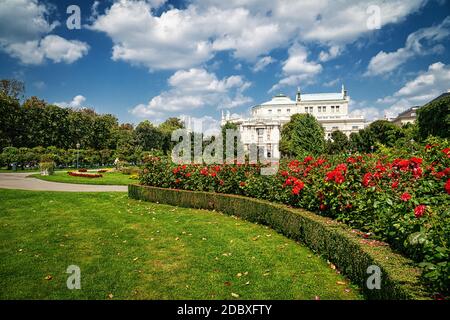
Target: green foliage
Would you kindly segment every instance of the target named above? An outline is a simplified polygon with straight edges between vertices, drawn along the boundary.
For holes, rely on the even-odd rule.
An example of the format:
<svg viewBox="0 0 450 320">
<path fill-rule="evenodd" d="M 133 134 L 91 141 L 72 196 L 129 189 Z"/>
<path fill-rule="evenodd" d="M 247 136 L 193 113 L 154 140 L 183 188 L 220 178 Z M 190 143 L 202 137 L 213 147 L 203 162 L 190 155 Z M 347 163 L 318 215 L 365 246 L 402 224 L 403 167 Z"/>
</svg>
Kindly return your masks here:
<svg viewBox="0 0 450 320">
<path fill-rule="evenodd" d="M 350 143 L 348 138 L 343 132 L 339 130 L 336 130 L 331 133 L 331 139 L 327 141 L 327 153 L 330 154 L 338 154 L 343 152 L 347 152 L 350 146 Z"/>
<path fill-rule="evenodd" d="M 384 120 L 378 120 L 373 122 L 366 128 L 361 130 L 357 133 L 352 133 L 350 136 L 350 144 L 352 149 L 356 151 L 363 152 L 371 152 L 373 146 L 375 150 L 376 144 L 381 144 L 387 146 L 392 147 L 398 143 L 401 138 L 402 140 L 405 136 L 405 132 L 400 128 L 394 124 L 388 121 Z"/>
<path fill-rule="evenodd" d="M 290 156 L 302 156 L 306 154 L 312 154 L 317 155 L 322 153 L 325 149 L 324 129 L 320 124 L 315 117 L 310 114 L 294 114 L 289 122 L 283 125 L 281 132 L 280 150 L 283 155 Z"/>
<path fill-rule="evenodd" d="M 395 253 L 386 246 L 374 246 L 363 240 L 347 226 L 327 218 L 321 217 L 300 209 L 295 209 L 261 200 L 248 198 L 234 195 L 158 188 L 134 185 L 129 185 L 129 197 L 134 199 L 169 204 L 184 207 L 199 208 L 218 211 L 260 224 L 267 225 L 286 236 L 302 242 L 310 248 L 335 264 L 337 268 L 361 288 L 366 296 L 371 299 L 427 299 L 427 293 L 420 283 L 417 274 L 417 269 L 410 267 L 411 261 Z M 372 265 L 380 266 L 383 276 L 380 290 L 369 290 L 366 285 L 367 275 L 367 268 Z"/>
<path fill-rule="evenodd" d="M 419 136 L 422 140 L 426 139 L 430 135 L 445 138 L 450 138 L 450 95 L 447 94 L 427 104 L 419 109 L 417 113 L 418 132 Z"/>
<path fill-rule="evenodd" d="M 260 167 L 247 164 L 237 165 L 214 165 L 202 166 L 190 164 L 177 165 L 164 158 L 151 158 L 145 167 L 141 179 L 142 184 L 160 187 L 234 194 L 278 202 L 306 209 L 338 220 L 360 230 L 366 236 L 376 240 L 385 241 L 418 263 L 426 263 L 423 275 L 428 281 L 428 285 L 437 292 L 448 294 L 450 269 L 448 257 L 450 256 L 450 238 L 446 237 L 450 232 L 450 151 L 448 140 L 429 138 L 427 146 L 413 144 L 414 150 L 403 149 L 399 150 L 379 144 L 373 154 L 357 154 L 347 158 L 341 154 L 316 158 L 309 156 L 302 160 L 282 161 L 277 175 L 265 176 L 260 174 Z M 408 239 L 420 231 L 426 239 L 426 243 L 411 244 Z M 403 199 L 405 193 L 407 198 Z"/>
</svg>

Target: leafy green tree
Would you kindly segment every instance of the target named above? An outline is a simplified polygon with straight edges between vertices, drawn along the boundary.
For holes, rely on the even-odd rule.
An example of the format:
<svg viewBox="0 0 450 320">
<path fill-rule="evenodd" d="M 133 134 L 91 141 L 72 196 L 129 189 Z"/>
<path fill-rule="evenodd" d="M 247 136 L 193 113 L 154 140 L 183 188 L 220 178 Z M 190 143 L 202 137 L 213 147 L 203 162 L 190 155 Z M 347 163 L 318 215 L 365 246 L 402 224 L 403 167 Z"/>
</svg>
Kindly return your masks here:
<svg viewBox="0 0 450 320">
<path fill-rule="evenodd" d="M 320 124 L 315 117 L 309 114 L 294 114 L 289 122 L 283 125 L 281 132 L 280 149 L 283 155 L 290 156 L 302 156 L 305 154 L 310 154 L 317 155 L 322 153 L 325 149 L 324 129 Z"/>
<path fill-rule="evenodd" d="M 138 125 L 135 130 L 135 135 L 137 144 L 142 147 L 142 151 L 150 151 L 162 148 L 164 138 L 163 137 L 163 133 L 149 121 L 145 120 Z"/>
<path fill-rule="evenodd" d="M 427 104 L 419 109 L 417 113 L 418 133 L 420 139 L 424 140 L 430 135 L 443 138 L 450 138 L 450 94 L 445 94 Z"/>
<path fill-rule="evenodd" d="M 375 141 L 390 147 L 394 146 L 397 140 L 403 137 L 404 135 L 401 129 L 393 123 L 386 120 L 378 120 L 371 123 L 367 128 L 371 133 Z"/>
<path fill-rule="evenodd" d="M 329 154 L 338 154 L 344 152 L 348 150 L 350 146 L 350 143 L 348 138 L 343 132 L 339 130 L 336 130 L 331 133 L 331 139 L 327 141 L 327 150 Z"/>
<path fill-rule="evenodd" d="M 184 124 L 180 119 L 175 117 L 170 117 L 172 118 L 169 118 L 165 121 L 161 123 L 158 127 L 162 134 L 162 143 L 161 148 L 165 154 L 170 152 L 174 146 L 176 142 L 172 142 L 171 139 L 172 132 L 175 130 L 184 128 Z"/>
</svg>

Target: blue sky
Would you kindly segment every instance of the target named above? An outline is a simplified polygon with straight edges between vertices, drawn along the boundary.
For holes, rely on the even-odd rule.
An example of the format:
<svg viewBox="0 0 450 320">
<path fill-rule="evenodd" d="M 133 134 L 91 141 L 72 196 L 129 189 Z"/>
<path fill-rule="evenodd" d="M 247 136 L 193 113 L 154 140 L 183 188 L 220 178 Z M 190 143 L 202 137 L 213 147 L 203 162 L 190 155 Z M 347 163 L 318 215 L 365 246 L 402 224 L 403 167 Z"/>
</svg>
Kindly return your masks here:
<svg viewBox="0 0 450 320">
<path fill-rule="evenodd" d="M 345 85 L 351 97 L 351 112 L 364 115 L 370 120 L 388 115 L 393 116 L 410 106 L 422 104 L 450 88 L 450 1 L 437 0 L 341 1 L 204 0 L 180 1 L 175 2 L 160 0 L 134 1 L 82 1 L 0 0 L 0 78 L 19 78 L 26 83 L 26 96 L 38 96 L 51 103 L 75 107 L 89 106 L 102 113 L 113 113 L 123 122 L 138 123 L 146 118 L 157 123 L 170 116 L 188 115 L 205 121 L 206 126 L 217 126 L 222 108 L 236 114 L 246 114 L 251 106 L 269 100 L 272 95 L 282 92 L 294 97 L 298 85 L 304 93 L 340 91 L 341 83 Z M 67 6 L 78 5 L 81 13 L 81 29 L 69 30 L 66 25 Z"/>
</svg>

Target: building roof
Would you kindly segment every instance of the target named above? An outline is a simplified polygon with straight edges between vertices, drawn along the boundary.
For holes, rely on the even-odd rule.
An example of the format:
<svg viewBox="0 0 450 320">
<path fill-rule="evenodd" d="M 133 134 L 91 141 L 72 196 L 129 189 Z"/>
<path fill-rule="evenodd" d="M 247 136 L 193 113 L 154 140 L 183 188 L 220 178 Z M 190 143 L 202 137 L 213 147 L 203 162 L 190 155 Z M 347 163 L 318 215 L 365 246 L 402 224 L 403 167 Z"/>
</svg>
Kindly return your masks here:
<svg viewBox="0 0 450 320">
<path fill-rule="evenodd" d="M 301 94 L 301 101 L 316 101 L 335 100 L 340 100 L 344 99 L 342 93 L 318 93 L 314 94 Z"/>
<path fill-rule="evenodd" d="M 421 107 L 419 106 L 415 106 L 410 108 L 398 114 L 398 117 L 397 115 L 396 119 L 404 117 L 410 117 L 414 116 L 411 114 L 414 113 Z"/>
<path fill-rule="evenodd" d="M 272 100 L 266 102 L 260 105 L 290 105 L 295 104 L 295 101 L 291 100 L 288 96 L 282 94 L 278 94 L 272 98 Z"/>
</svg>

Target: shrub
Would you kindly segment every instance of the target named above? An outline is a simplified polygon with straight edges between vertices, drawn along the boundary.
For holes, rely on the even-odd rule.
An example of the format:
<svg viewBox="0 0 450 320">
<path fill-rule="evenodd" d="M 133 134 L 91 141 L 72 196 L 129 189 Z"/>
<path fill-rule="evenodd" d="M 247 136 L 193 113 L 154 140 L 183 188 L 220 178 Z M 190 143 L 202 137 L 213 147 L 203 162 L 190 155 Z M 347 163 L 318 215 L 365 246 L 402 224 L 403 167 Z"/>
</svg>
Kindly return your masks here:
<svg viewBox="0 0 450 320">
<path fill-rule="evenodd" d="M 267 225 L 286 236 L 302 242 L 310 248 L 332 262 L 347 276 L 356 284 L 358 284 L 368 298 L 373 299 L 424 299 L 428 298 L 426 291 L 419 281 L 419 270 L 410 266 L 411 261 L 392 251 L 386 244 L 373 240 L 364 239 L 364 236 L 344 224 L 334 221 L 329 218 L 319 216 L 301 209 L 296 209 L 262 200 L 233 195 L 142 186 L 136 185 L 129 185 L 129 197 L 136 199 L 187 207 L 200 208 L 220 211 L 230 215 L 238 216 L 246 220 Z M 379 266 L 382 273 L 380 290 L 369 290 L 366 285 L 367 268 L 372 265 Z"/>
<path fill-rule="evenodd" d="M 100 174 L 92 173 L 84 173 L 72 172 L 72 171 L 67 173 L 71 176 L 77 177 L 92 178 L 99 178 L 104 177 Z"/>
<path fill-rule="evenodd" d="M 54 173 L 55 163 L 52 161 L 48 161 L 44 162 L 41 162 L 40 161 L 39 166 L 41 173 L 41 175 L 53 175 Z"/>
<path fill-rule="evenodd" d="M 434 291 L 449 295 L 450 284 L 450 186 L 450 149 L 447 141 L 436 142 L 428 144 L 408 157 L 396 157 L 380 153 L 354 155 L 350 157 L 340 156 L 315 157 L 309 156 L 301 160 L 281 161 L 278 174 L 270 176 L 260 176 L 258 165 L 175 165 L 165 158 L 151 158 L 146 164 L 141 177 L 141 184 L 159 187 L 234 194 L 278 202 L 305 209 L 347 224 L 352 227 L 360 229 L 368 238 L 387 242 L 394 248 L 414 260 L 423 270 L 423 278 Z"/>
</svg>

